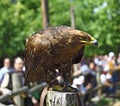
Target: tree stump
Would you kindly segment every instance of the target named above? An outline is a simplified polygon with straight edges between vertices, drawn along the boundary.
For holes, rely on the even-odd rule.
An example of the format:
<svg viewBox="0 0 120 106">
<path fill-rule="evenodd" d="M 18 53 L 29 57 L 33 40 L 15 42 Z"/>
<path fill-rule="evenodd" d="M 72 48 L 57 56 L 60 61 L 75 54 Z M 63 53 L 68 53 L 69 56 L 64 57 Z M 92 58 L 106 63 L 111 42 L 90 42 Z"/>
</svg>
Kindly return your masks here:
<svg viewBox="0 0 120 106">
<path fill-rule="evenodd" d="M 12 81 L 13 91 L 15 91 L 20 88 L 21 88 L 23 84 L 22 85 L 23 81 L 22 83 L 23 79 L 23 74 L 21 73 L 13 73 L 12 76 Z M 16 95 L 13 99 L 15 103 L 16 106 L 24 106 L 24 100 L 19 94 L 17 97 Z"/>
<path fill-rule="evenodd" d="M 48 91 L 46 99 L 46 106 L 83 106 L 78 104 L 78 99 L 81 99 L 79 98 L 78 98 L 76 92 L 66 92 L 52 91 Z"/>
</svg>

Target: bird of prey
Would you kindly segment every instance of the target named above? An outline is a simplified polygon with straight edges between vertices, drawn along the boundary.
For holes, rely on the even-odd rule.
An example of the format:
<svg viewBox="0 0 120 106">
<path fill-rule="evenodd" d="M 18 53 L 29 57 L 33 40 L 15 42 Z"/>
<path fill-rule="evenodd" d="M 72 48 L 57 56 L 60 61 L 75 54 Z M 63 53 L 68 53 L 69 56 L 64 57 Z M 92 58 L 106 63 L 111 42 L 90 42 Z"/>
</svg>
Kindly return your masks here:
<svg viewBox="0 0 120 106">
<path fill-rule="evenodd" d="M 71 68 L 72 64 L 75 64 L 80 62 L 84 53 L 84 49 L 85 45 L 97 45 L 97 40 L 96 40 L 89 34 L 85 32 L 77 30 L 67 26 L 60 26 L 58 27 L 49 27 L 41 30 L 37 32 L 32 34 L 26 41 L 25 60 L 26 74 L 25 76 L 26 84 L 36 81 L 40 83 L 44 82 L 51 83 L 52 80 L 56 79 L 56 78 L 59 74 L 63 77 L 64 81 L 70 81 L 67 79 L 71 79 Z"/>
</svg>

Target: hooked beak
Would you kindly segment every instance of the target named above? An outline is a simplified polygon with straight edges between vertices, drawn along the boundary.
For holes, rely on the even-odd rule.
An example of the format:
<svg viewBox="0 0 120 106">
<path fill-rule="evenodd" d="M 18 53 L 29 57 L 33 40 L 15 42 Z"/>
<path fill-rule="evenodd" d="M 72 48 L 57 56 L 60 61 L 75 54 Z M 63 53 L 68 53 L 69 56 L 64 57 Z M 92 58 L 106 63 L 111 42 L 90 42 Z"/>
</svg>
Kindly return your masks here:
<svg viewBox="0 0 120 106">
<path fill-rule="evenodd" d="M 88 42 L 92 45 L 94 45 L 98 47 L 98 43 L 96 39 L 92 37 L 90 42 Z"/>
</svg>

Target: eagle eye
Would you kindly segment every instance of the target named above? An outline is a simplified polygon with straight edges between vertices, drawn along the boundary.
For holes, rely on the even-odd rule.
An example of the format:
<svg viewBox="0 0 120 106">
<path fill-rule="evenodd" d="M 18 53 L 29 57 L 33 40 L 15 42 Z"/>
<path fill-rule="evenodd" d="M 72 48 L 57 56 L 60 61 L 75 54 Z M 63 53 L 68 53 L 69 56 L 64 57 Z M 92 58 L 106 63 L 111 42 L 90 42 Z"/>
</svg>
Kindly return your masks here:
<svg viewBox="0 0 120 106">
<path fill-rule="evenodd" d="M 88 37 L 86 37 L 86 41 L 90 41 L 90 38 Z"/>
</svg>

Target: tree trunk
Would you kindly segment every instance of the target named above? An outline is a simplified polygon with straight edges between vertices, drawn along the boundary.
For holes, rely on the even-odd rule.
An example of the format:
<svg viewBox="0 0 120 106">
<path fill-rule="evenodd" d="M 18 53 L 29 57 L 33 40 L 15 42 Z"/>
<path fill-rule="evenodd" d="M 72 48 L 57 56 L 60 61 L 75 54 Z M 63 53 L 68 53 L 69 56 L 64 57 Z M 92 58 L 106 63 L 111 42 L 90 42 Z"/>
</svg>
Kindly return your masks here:
<svg viewBox="0 0 120 106">
<path fill-rule="evenodd" d="M 75 29 L 75 25 L 76 27 L 75 22 L 75 14 L 74 7 L 71 6 L 70 10 L 71 18 L 71 27 Z"/>
<path fill-rule="evenodd" d="M 49 25 L 49 11 L 48 4 L 48 0 L 41 0 L 42 14 L 42 18 L 43 22 L 42 20 L 43 24 L 43 28 L 50 26 Z"/>
</svg>

